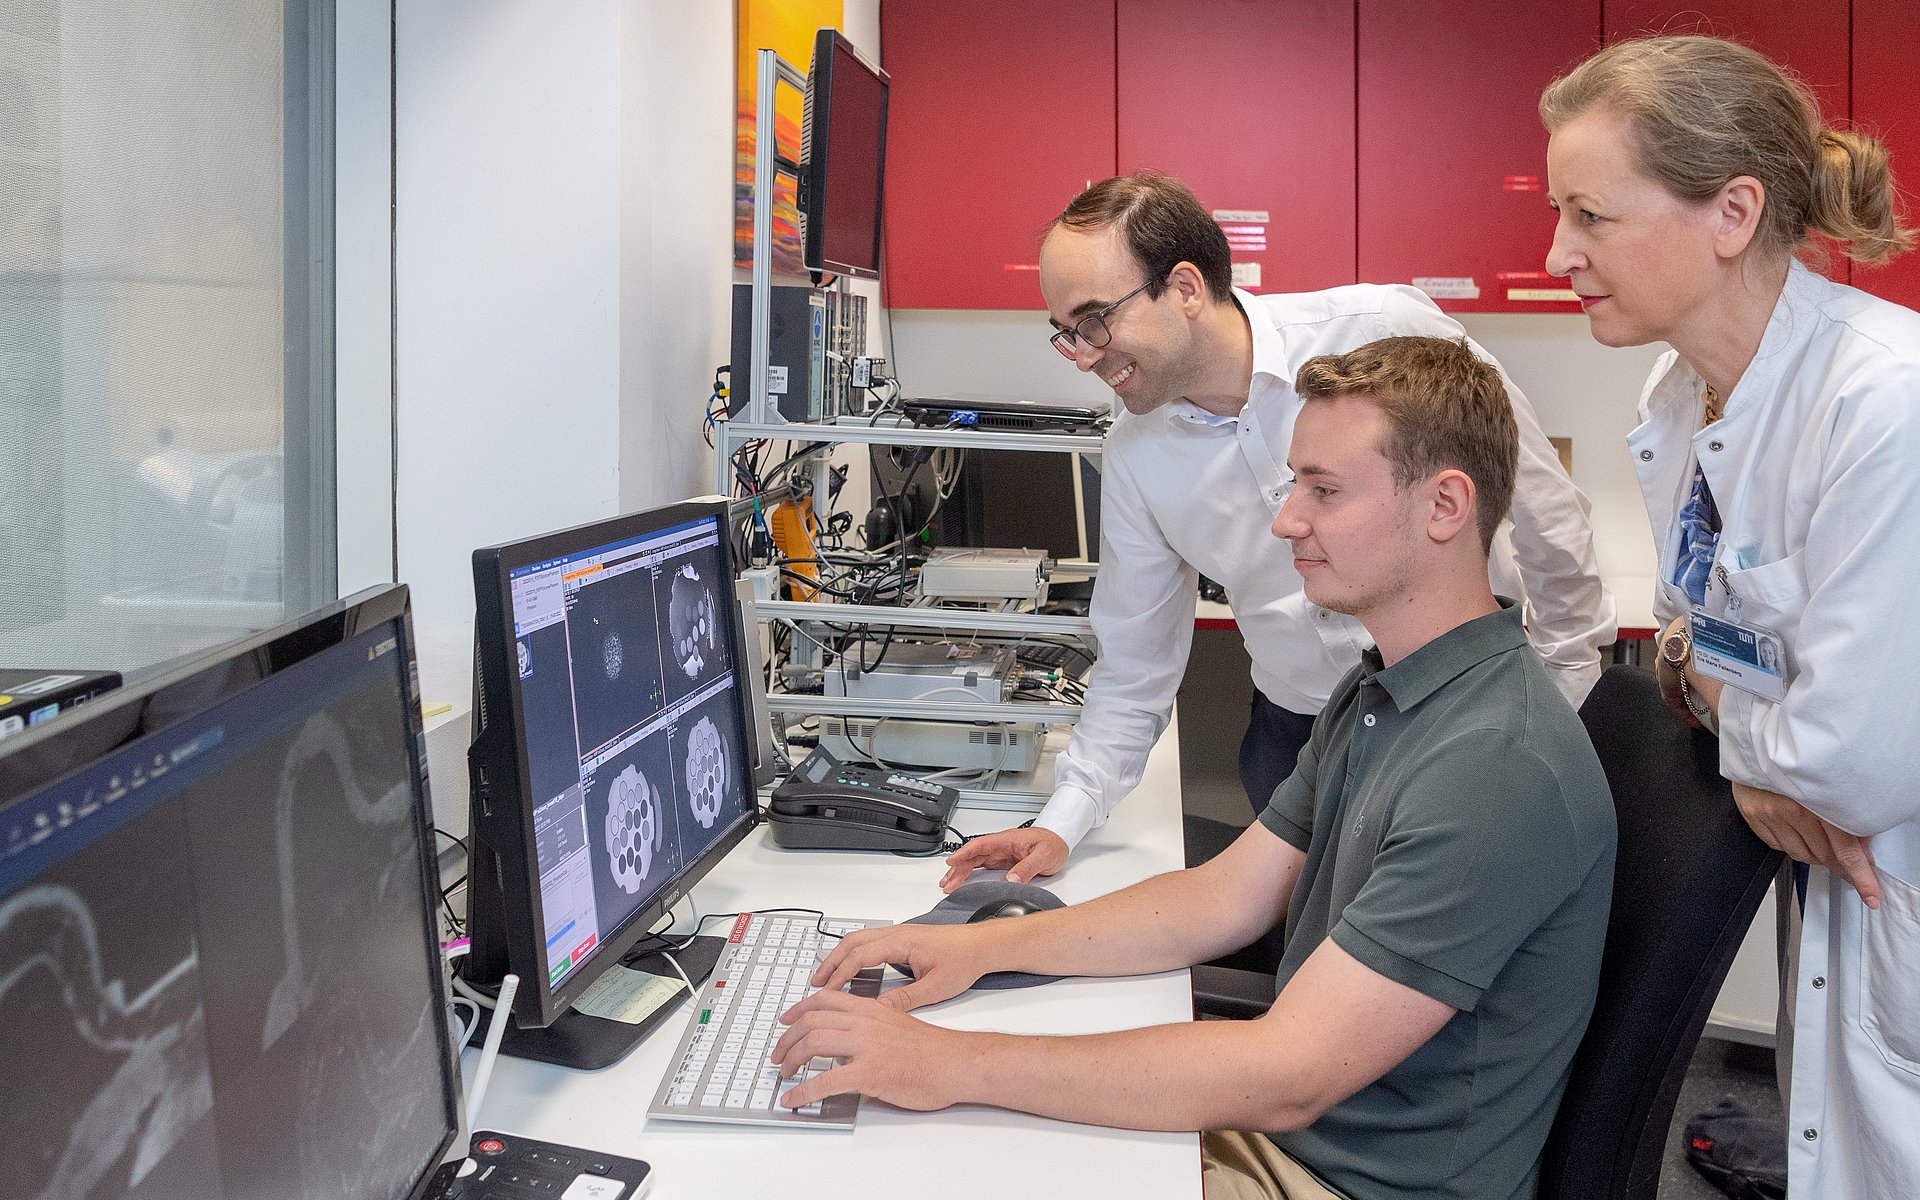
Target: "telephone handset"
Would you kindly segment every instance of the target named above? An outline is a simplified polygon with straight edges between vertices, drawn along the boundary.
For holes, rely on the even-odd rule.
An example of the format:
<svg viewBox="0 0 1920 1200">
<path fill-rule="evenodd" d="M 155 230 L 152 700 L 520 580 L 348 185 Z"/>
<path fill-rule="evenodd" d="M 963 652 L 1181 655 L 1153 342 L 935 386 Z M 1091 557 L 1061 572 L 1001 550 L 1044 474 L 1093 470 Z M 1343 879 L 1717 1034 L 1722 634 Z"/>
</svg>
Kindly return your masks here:
<svg viewBox="0 0 1920 1200">
<path fill-rule="evenodd" d="M 772 792 L 766 815 L 774 843 L 787 848 L 860 849 L 927 851 L 936 849 L 960 794 L 957 789 L 882 768 L 842 762 L 818 747 Z"/>
</svg>

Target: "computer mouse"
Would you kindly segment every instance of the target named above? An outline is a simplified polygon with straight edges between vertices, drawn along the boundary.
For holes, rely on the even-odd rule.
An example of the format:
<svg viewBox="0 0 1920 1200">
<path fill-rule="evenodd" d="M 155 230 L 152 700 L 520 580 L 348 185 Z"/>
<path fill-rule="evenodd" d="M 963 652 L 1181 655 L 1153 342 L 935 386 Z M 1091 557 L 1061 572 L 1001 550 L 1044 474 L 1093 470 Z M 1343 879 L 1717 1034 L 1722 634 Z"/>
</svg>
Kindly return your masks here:
<svg viewBox="0 0 1920 1200">
<path fill-rule="evenodd" d="M 984 904 L 968 917 L 965 923 L 975 923 L 998 918 L 1025 916 L 1040 910 L 1037 906 L 1018 898 L 1007 898 Z"/>
</svg>

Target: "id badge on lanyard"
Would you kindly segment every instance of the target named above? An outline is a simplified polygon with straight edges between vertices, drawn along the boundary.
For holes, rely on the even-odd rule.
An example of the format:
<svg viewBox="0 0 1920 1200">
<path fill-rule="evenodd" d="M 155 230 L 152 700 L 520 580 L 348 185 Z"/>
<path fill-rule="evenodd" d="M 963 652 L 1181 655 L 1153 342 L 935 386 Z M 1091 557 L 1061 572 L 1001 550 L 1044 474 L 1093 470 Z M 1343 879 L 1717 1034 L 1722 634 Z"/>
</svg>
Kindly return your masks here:
<svg viewBox="0 0 1920 1200">
<path fill-rule="evenodd" d="M 1699 673 L 1767 700 L 1778 702 L 1783 698 L 1786 682 L 1786 650 L 1784 641 L 1772 630 L 1735 620 L 1742 605 L 1731 587 L 1724 567 L 1716 562 L 1713 575 L 1728 598 L 1724 614 L 1716 617 L 1697 604 L 1690 609 L 1688 621 L 1693 667 Z"/>
</svg>

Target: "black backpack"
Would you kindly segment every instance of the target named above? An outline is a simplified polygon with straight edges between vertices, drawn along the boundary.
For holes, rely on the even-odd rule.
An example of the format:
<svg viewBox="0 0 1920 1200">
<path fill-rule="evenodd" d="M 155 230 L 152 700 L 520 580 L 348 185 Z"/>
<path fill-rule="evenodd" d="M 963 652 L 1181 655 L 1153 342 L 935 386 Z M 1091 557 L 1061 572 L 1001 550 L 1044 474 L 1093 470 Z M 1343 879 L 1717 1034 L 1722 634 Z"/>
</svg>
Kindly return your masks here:
<svg viewBox="0 0 1920 1200">
<path fill-rule="evenodd" d="M 1787 1178 L 1787 1153 L 1785 1127 L 1780 1120 L 1755 1117 L 1729 1097 L 1712 1109 L 1694 1116 L 1686 1124 L 1687 1158 L 1702 1175 L 1734 1200 L 1785 1200 Z"/>
</svg>

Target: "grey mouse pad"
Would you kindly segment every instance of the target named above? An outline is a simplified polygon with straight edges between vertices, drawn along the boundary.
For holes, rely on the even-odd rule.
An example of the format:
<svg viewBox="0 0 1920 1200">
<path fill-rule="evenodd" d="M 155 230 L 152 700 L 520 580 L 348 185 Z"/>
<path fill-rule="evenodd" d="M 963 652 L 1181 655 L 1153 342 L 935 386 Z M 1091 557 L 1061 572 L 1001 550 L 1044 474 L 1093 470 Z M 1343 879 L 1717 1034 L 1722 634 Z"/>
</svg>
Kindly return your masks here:
<svg viewBox="0 0 1920 1200">
<path fill-rule="evenodd" d="M 902 923 L 938 924 L 966 924 L 975 913 L 990 905 L 1014 900 L 1027 905 L 1034 911 L 1048 911 L 1065 907 L 1065 903 L 1053 893 L 1035 885 L 993 881 L 981 881 L 964 885 L 946 897 L 930 911 Z M 1053 981 L 1057 976 L 1010 971 L 990 973 L 972 984 L 973 989 L 1002 990 L 1033 986 Z M 902 964 L 892 964 L 895 970 L 911 978 L 913 973 Z"/>
</svg>

